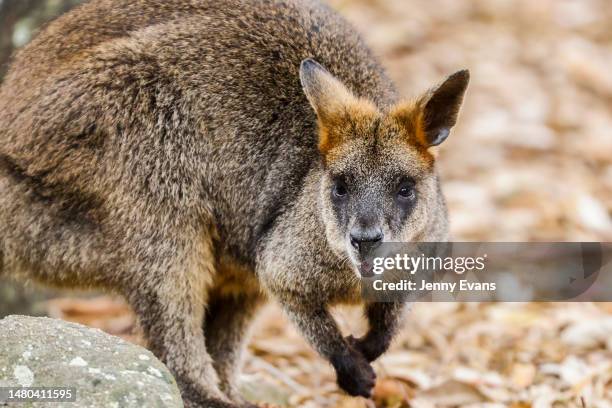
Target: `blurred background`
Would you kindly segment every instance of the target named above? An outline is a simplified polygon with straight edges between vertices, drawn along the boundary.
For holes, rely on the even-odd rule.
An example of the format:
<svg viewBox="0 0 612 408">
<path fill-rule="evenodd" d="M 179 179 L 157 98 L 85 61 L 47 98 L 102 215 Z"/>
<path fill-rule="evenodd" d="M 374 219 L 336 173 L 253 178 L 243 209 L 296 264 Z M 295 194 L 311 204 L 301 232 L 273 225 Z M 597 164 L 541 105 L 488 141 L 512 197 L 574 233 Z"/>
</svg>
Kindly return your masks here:
<svg viewBox="0 0 612 408">
<path fill-rule="evenodd" d="M 453 240 L 506 241 L 612 241 L 612 9 L 608 0 L 331 0 L 331 5 L 352 21 L 385 65 L 405 97 L 415 96 L 457 69 L 470 68 L 472 79 L 457 128 L 439 152 L 439 163 L 449 207 Z M 310 350 L 273 305 L 267 308 L 256 325 L 245 368 L 245 391 L 251 399 L 283 406 L 324 407 L 535 407 L 612 407 L 612 305 L 587 303 L 540 304 L 491 304 L 416 304 L 406 318 L 406 326 L 389 353 L 375 364 L 379 377 L 373 402 L 344 396 L 336 390 L 332 369 Z M 0 281 L 0 317 L 12 313 L 48 315 L 84 323 L 141 343 L 133 315 L 121 300 L 89 294 L 59 293 Z M 0 0 L 0 79 L 5 72 L 12 53 L 27 43 L 43 24 L 81 2 L 77 0 Z M 354 334 L 364 330 L 358 310 L 340 310 L 337 315 L 343 327 Z"/>
</svg>

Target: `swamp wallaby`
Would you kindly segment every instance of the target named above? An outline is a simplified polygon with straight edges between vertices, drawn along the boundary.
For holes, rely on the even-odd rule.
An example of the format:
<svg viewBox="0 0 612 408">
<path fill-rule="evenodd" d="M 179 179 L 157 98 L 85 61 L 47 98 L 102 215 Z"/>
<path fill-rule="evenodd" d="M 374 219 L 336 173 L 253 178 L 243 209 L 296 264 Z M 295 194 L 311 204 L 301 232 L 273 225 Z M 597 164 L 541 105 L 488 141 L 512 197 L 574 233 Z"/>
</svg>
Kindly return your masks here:
<svg viewBox="0 0 612 408">
<path fill-rule="evenodd" d="M 447 237 L 447 216 L 430 147 L 444 141 L 454 123 L 468 82 L 468 71 L 460 71 L 413 102 L 400 102 L 388 77 L 353 28 L 327 6 L 313 0 L 91 0 L 48 25 L 29 45 L 16 55 L 0 91 L 0 273 L 65 287 L 101 288 L 123 294 L 135 310 L 152 350 L 174 373 L 188 407 L 232 407 L 248 405 L 236 391 L 235 379 L 247 329 L 258 307 L 269 297 L 276 300 L 310 343 L 335 368 L 339 386 L 351 395 L 369 396 L 376 378 L 370 364 L 386 350 L 397 327 L 402 305 L 397 303 L 364 304 L 370 330 L 363 338 L 343 337 L 328 310 L 337 303 L 360 303 L 359 256 L 364 247 L 384 241 L 442 241 Z"/>
</svg>

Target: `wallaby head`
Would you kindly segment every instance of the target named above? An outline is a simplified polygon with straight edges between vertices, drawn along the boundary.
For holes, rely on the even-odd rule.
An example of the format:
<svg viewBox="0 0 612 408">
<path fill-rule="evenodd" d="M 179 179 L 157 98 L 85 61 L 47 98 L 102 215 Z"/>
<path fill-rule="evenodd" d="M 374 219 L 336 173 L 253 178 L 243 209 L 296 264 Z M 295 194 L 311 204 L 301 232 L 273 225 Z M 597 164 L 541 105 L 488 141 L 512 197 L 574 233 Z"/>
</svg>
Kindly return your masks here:
<svg viewBox="0 0 612 408">
<path fill-rule="evenodd" d="M 364 255 L 383 242 L 437 240 L 439 236 L 428 236 L 426 229 L 440 218 L 446 219 L 446 212 L 440 190 L 430 147 L 438 145 L 446 139 L 455 123 L 469 79 L 469 72 L 465 70 L 457 72 L 413 102 L 402 103 L 382 110 L 369 100 L 357 97 L 339 80 L 311 58 L 301 64 L 300 77 L 304 91 L 318 117 L 319 149 L 324 166 L 319 198 L 329 244 L 338 255 L 350 258 L 358 274 Z"/>
</svg>

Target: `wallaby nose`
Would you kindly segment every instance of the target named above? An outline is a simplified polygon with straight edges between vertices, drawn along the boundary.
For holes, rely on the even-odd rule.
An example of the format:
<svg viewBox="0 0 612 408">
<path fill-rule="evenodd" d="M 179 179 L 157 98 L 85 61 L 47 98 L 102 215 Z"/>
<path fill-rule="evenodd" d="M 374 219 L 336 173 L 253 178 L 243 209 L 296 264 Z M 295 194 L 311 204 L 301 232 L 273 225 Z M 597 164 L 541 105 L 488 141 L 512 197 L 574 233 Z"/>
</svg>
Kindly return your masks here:
<svg viewBox="0 0 612 408">
<path fill-rule="evenodd" d="M 382 230 L 379 228 L 370 228 L 366 229 L 353 229 L 350 234 L 350 241 L 352 246 L 361 253 L 366 253 L 379 247 L 382 243 L 384 236 Z"/>
</svg>

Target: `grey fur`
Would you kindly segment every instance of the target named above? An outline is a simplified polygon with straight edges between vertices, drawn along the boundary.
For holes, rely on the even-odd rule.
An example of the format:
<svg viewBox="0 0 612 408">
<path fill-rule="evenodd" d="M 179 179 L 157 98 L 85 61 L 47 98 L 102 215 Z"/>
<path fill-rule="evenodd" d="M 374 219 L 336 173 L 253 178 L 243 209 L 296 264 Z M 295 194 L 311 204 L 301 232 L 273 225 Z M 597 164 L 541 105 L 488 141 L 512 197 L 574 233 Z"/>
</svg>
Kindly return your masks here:
<svg viewBox="0 0 612 408">
<path fill-rule="evenodd" d="M 124 295 L 137 312 L 152 350 L 174 372 L 188 407 L 231 407 L 247 405 L 237 394 L 234 379 L 249 322 L 264 297 L 275 297 L 315 348 L 337 369 L 339 384 L 351 394 L 369 396 L 375 378 L 369 362 L 385 351 L 397 327 L 402 305 L 367 305 L 372 330 L 362 339 L 343 339 L 327 309 L 336 303 L 359 301 L 359 283 L 346 248 L 346 230 L 330 207 L 331 172 L 349 171 L 358 176 L 360 185 L 373 180 L 369 198 L 381 195 L 391 166 L 418 179 L 419 201 L 406 219 L 394 226 L 388 236 L 397 239 L 441 240 L 446 238 L 446 211 L 433 165 L 424 150 L 408 140 L 415 131 L 402 115 L 389 113 L 398 100 L 392 84 L 355 31 L 339 16 L 316 0 L 141 0 L 94 0 L 55 20 L 17 55 L 0 90 L 0 272 L 58 286 L 103 288 Z M 360 97 L 375 106 L 379 117 L 354 119 L 339 133 L 345 140 L 328 155 L 318 150 L 317 117 L 299 84 L 300 63 L 313 57 L 346 87 L 348 99 Z M 382 124 L 376 132 L 368 133 L 374 123 Z"/>
</svg>

